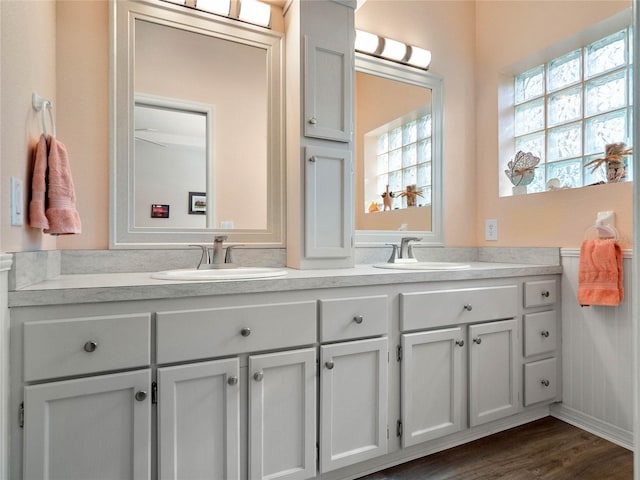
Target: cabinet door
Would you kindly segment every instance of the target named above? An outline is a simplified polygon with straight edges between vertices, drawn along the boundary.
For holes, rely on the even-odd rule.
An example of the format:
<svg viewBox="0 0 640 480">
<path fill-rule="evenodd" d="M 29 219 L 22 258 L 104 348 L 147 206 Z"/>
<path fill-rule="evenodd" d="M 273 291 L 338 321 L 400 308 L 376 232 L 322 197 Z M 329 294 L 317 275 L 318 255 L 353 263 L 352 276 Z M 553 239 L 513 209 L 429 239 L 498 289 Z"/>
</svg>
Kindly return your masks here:
<svg viewBox="0 0 640 480">
<path fill-rule="evenodd" d="M 263 479 L 302 480 L 315 476 L 316 466 L 316 351 L 313 347 L 307 349 L 253 356 L 249 357 L 249 479 Z"/>
<path fill-rule="evenodd" d="M 351 175 L 351 151 L 333 148 L 307 147 L 305 151 L 305 257 L 310 258 L 342 258 L 349 257 L 351 253 L 352 222 L 351 203 L 352 180 Z"/>
<path fill-rule="evenodd" d="M 24 425 L 24 478 L 31 480 L 43 479 L 52 480 L 146 480 L 150 478 L 150 431 L 151 423 L 150 370 L 140 371 L 50 383 L 24 387 L 25 420 Z"/>
<path fill-rule="evenodd" d="M 320 471 L 326 472 L 385 454 L 387 450 L 387 405 L 388 347 L 386 338 L 340 343 L 321 347 L 320 444 Z"/>
<path fill-rule="evenodd" d="M 475 426 L 514 414 L 518 409 L 518 384 L 516 376 L 517 348 L 517 323 L 515 319 L 507 320 L 469 326 L 469 379 L 470 425 Z"/>
<path fill-rule="evenodd" d="M 351 77 L 351 54 L 344 45 L 345 49 L 339 49 L 311 36 L 305 36 L 304 86 L 305 90 L 304 117 L 304 136 L 345 142 L 349 142 L 351 138 L 351 123 L 350 119 L 352 82 Z"/>
<path fill-rule="evenodd" d="M 462 327 L 402 335 L 401 340 L 403 354 L 401 368 L 402 430 L 402 446 L 406 447 L 430 440 L 459 431 L 462 427 L 463 397 L 463 378 L 464 374 L 462 356 L 464 344 Z"/>
<path fill-rule="evenodd" d="M 238 479 L 240 463 L 239 390 L 239 362 L 237 358 L 157 369 L 158 370 L 158 409 L 159 479 L 183 480 L 194 479 L 200 480 Z"/>
</svg>

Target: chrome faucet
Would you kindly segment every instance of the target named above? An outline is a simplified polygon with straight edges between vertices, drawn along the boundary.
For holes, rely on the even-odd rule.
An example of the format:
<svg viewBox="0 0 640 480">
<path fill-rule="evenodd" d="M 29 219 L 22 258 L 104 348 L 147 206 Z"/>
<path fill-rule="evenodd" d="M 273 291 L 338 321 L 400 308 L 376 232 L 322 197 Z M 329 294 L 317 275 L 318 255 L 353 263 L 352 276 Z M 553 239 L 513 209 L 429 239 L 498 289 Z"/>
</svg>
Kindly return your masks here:
<svg viewBox="0 0 640 480">
<path fill-rule="evenodd" d="M 223 259 L 223 245 L 224 241 L 226 241 L 228 237 L 225 235 L 215 235 L 213 243 L 213 251 L 211 259 L 211 264 L 216 265 L 225 263 L 225 259 Z"/>
<path fill-rule="evenodd" d="M 421 240 L 421 238 L 415 237 L 403 237 L 401 240 L 400 246 L 393 244 L 388 244 L 393 248 L 392 253 L 389 259 L 388 258 L 388 263 L 399 263 L 416 261 L 413 251 L 413 247 L 412 242 Z"/>
<path fill-rule="evenodd" d="M 398 258 L 405 259 L 415 259 L 413 252 L 413 247 L 410 242 L 421 241 L 421 238 L 413 237 L 403 237 L 401 240 L 400 253 L 400 257 Z"/>
<path fill-rule="evenodd" d="M 224 242 L 228 237 L 225 235 L 214 235 L 213 248 L 211 249 L 203 245 L 190 245 L 192 246 L 201 248 L 202 251 L 200 260 L 196 268 L 201 269 L 235 268 L 237 265 L 233 263 L 232 256 L 232 250 L 234 246 L 227 246 L 224 254 Z"/>
</svg>

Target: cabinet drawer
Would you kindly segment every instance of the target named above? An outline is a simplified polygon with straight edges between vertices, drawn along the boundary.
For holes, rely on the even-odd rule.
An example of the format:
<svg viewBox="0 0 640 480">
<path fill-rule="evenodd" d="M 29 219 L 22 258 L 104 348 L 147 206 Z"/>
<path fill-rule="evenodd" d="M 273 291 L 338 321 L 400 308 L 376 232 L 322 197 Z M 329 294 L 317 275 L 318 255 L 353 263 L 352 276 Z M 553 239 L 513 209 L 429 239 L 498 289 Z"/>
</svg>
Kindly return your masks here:
<svg viewBox="0 0 640 480">
<path fill-rule="evenodd" d="M 276 304 L 167 312 L 157 313 L 157 355 L 158 363 L 166 363 L 213 357 L 311 344 L 316 342 L 316 301 Z"/>
<path fill-rule="evenodd" d="M 530 356 L 555 351 L 557 343 L 556 316 L 556 310 L 529 314 L 524 315 L 524 356 Z"/>
<path fill-rule="evenodd" d="M 28 381 L 144 366 L 150 365 L 150 313 L 140 314 L 29 322 L 24 323 L 24 380 Z"/>
<path fill-rule="evenodd" d="M 538 306 L 551 305 L 555 303 L 557 298 L 557 294 L 556 279 L 552 280 L 548 280 L 525 282 L 524 285 L 524 306 L 525 308 Z"/>
<path fill-rule="evenodd" d="M 351 298 L 319 300 L 320 329 L 320 341 L 325 342 L 387 334 L 388 298 L 385 294 L 380 296 L 357 297 Z"/>
<path fill-rule="evenodd" d="M 517 285 L 506 285 L 502 286 L 409 293 L 400 295 L 400 326 L 402 331 L 436 327 L 455 324 L 462 324 L 482 321 L 512 318 L 517 315 Z"/>
<path fill-rule="evenodd" d="M 557 393 L 556 370 L 556 358 L 550 358 L 543 360 L 529 363 L 524 365 L 524 397 L 525 407 L 539 402 L 551 400 L 555 398 Z"/>
</svg>

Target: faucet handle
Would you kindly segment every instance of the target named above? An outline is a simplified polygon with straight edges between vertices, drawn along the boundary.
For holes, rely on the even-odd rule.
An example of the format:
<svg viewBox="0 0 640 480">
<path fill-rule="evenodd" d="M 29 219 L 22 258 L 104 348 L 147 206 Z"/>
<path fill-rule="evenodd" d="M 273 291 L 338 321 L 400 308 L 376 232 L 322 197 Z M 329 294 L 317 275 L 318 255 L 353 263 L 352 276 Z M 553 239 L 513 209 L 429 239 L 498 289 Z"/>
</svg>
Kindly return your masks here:
<svg viewBox="0 0 640 480">
<path fill-rule="evenodd" d="M 197 245 L 193 244 L 188 246 L 193 247 L 197 247 L 201 249 L 201 256 L 197 266 L 196 269 L 200 269 L 200 268 L 203 263 L 208 264 L 210 263 L 210 259 L 208 249 L 206 246 L 202 245 Z"/>
<path fill-rule="evenodd" d="M 226 249 L 224 263 L 227 264 L 231 264 L 236 263 L 233 261 L 232 250 L 236 247 L 241 246 L 243 245 L 230 245 L 226 247 Z"/>
<path fill-rule="evenodd" d="M 394 244 L 387 243 L 386 245 L 392 247 L 392 251 L 391 255 L 388 260 L 387 263 L 395 263 L 395 261 L 398 257 L 398 245 Z"/>
</svg>

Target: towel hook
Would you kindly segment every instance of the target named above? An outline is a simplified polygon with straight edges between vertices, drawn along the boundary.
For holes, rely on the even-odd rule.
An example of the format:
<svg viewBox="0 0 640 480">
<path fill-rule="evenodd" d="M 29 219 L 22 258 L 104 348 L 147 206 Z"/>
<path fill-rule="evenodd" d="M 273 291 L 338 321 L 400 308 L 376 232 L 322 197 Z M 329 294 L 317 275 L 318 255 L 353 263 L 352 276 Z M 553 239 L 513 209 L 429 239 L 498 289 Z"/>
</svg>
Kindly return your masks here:
<svg viewBox="0 0 640 480">
<path fill-rule="evenodd" d="M 45 137 L 48 137 L 48 134 L 44 109 L 48 110 L 52 132 L 52 134 L 55 138 L 56 132 L 55 122 L 53 114 L 53 105 L 51 100 L 44 98 L 37 94 L 38 93 L 32 92 L 32 103 L 33 109 L 37 111 L 42 113 L 42 129 Z"/>
</svg>

